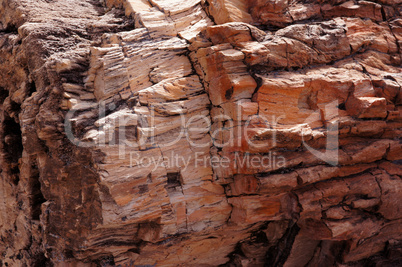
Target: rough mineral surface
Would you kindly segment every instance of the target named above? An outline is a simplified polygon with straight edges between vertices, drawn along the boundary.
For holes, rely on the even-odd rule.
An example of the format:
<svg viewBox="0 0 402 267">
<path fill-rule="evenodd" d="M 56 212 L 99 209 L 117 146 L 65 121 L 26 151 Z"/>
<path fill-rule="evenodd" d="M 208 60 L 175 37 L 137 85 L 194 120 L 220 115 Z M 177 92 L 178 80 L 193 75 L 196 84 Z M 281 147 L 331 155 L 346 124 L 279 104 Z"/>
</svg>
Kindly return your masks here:
<svg viewBox="0 0 402 267">
<path fill-rule="evenodd" d="M 402 266 L 402 0 L 355 1 L 333 0 L 185 0 L 0 0 L 0 265 L 5 266 L 388 266 Z"/>
</svg>

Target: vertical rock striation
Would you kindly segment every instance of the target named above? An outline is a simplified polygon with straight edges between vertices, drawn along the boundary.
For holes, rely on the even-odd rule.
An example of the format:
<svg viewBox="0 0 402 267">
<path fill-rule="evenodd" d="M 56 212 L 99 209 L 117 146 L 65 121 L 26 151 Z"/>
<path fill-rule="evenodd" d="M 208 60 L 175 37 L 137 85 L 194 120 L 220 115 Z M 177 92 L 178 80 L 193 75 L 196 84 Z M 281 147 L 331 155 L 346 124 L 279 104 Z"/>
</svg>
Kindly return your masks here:
<svg viewBox="0 0 402 267">
<path fill-rule="evenodd" d="M 402 57 L 402 3 L 397 0 L 366 1 L 168 0 L 72 0 L 66 1 L 2 0 L 0 11 L 0 265 L 7 266 L 396 266 L 402 264 L 402 141 Z"/>
</svg>

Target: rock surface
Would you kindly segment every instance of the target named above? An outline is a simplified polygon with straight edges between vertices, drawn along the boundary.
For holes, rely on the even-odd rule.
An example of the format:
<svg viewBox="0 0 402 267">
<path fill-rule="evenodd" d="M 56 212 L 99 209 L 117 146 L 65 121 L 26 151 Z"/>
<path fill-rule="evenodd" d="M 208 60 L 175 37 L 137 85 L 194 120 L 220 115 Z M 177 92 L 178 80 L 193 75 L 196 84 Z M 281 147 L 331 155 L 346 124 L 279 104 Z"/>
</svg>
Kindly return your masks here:
<svg viewBox="0 0 402 267">
<path fill-rule="evenodd" d="M 172 0 L 71 0 L 67 1 L 1 0 L 0 9 L 0 266 L 394 266 L 402 265 L 402 50 L 402 2 L 397 0 L 362 1 Z"/>
</svg>

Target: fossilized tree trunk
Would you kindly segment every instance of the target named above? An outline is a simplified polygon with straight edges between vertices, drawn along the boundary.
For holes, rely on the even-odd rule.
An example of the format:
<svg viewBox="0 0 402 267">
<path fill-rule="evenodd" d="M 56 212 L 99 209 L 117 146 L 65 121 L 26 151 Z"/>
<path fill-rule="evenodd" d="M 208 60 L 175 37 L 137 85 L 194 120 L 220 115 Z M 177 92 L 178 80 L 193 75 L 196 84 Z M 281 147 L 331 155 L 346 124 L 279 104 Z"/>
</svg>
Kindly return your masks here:
<svg viewBox="0 0 402 267">
<path fill-rule="evenodd" d="M 396 266 L 402 264 L 402 118 L 401 68 L 402 24 L 402 2 L 398 0 L 361 1 L 175 0 L 0 0 L 0 263 L 4 266 L 365 266 Z"/>
</svg>

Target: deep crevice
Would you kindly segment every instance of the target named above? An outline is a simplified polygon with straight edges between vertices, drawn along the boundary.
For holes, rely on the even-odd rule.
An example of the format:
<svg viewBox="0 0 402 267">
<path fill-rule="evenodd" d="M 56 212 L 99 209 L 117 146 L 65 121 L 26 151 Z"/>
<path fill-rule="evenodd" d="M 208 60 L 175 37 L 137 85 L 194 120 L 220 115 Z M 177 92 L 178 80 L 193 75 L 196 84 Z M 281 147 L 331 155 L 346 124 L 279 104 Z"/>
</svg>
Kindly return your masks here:
<svg viewBox="0 0 402 267">
<path fill-rule="evenodd" d="M 9 33 L 14 34 L 18 34 L 18 27 L 16 25 L 12 24 L 8 24 L 6 28 L 2 30 L 0 30 L 0 33 L 11 34 Z"/>
<path fill-rule="evenodd" d="M 10 173 L 12 177 L 12 182 L 17 186 L 19 182 L 19 160 L 22 156 L 23 149 L 22 138 L 22 134 L 20 126 L 16 121 L 8 116 L 7 115 L 3 122 L 3 132 L 4 136 L 3 143 L 3 150 L 5 154 L 5 158 L 10 164 Z"/>
<path fill-rule="evenodd" d="M 28 98 L 30 95 L 31 97 L 33 93 L 37 91 L 35 82 L 33 81 L 34 82 L 30 83 L 29 88 Z"/>
<path fill-rule="evenodd" d="M 3 121 L 4 127 L 4 149 L 6 152 L 11 163 L 18 163 L 18 160 L 21 158 L 23 149 L 21 134 L 22 135 L 21 129 L 19 124 L 15 122 L 12 118 L 8 117 Z"/>
<path fill-rule="evenodd" d="M 182 182 L 182 178 L 180 172 L 170 172 L 172 173 L 167 173 L 167 182 L 166 189 L 169 191 L 173 191 L 178 189 L 179 187 L 181 190 Z"/>
<path fill-rule="evenodd" d="M 42 254 L 37 255 L 34 260 L 33 263 L 32 267 L 53 267 L 53 265 L 49 259 L 43 254 L 45 253 L 40 253 Z"/>
<path fill-rule="evenodd" d="M 32 220 L 38 220 L 40 219 L 41 211 L 41 206 L 46 200 L 42 194 L 40 180 L 39 181 L 40 175 L 39 170 L 37 165 L 36 160 L 32 162 L 31 167 L 30 181 L 31 191 L 31 214 Z"/>
<path fill-rule="evenodd" d="M 5 99 L 9 96 L 9 92 L 5 89 L 2 87 L 0 87 L 0 105 L 2 105 Z"/>
<path fill-rule="evenodd" d="M 290 254 L 295 238 L 297 235 L 300 229 L 297 224 L 298 223 L 292 222 L 289 223 L 294 225 L 289 225 L 288 231 L 285 234 L 279 241 L 277 246 L 274 246 L 269 249 L 266 255 L 266 261 L 265 266 L 276 266 L 283 266 L 287 259 Z"/>
</svg>

